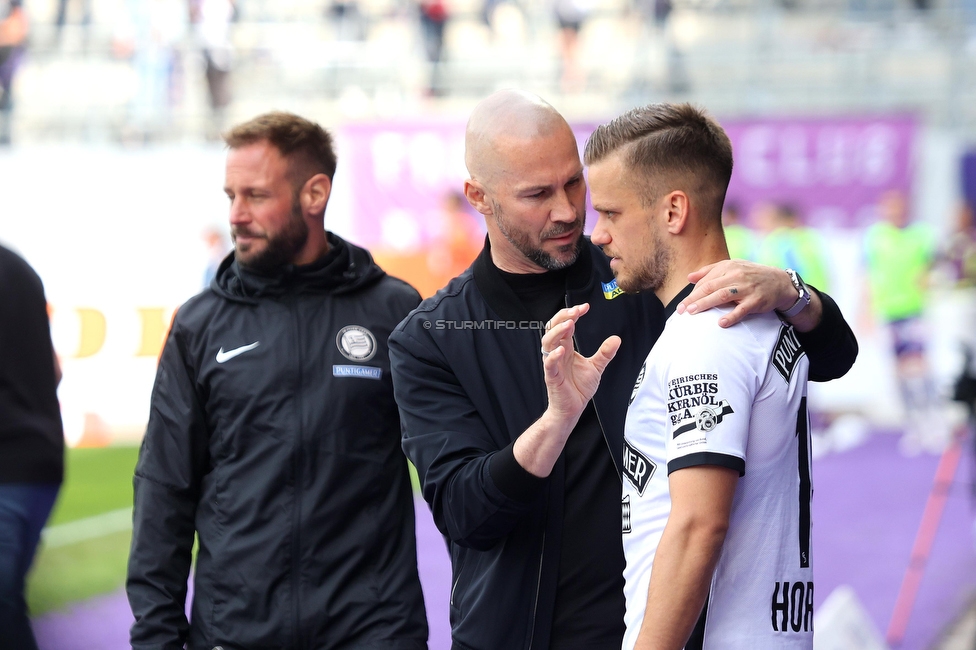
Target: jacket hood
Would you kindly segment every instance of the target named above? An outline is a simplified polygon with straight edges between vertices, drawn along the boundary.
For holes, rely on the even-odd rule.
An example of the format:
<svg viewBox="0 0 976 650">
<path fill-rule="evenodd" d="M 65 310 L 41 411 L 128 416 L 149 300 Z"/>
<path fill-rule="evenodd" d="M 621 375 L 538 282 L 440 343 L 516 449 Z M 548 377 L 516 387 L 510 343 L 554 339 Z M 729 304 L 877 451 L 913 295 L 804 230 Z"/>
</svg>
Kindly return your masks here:
<svg viewBox="0 0 976 650">
<path fill-rule="evenodd" d="M 217 294 L 226 299 L 240 302 L 253 303 L 260 298 L 283 296 L 287 294 L 319 292 L 337 294 L 352 292 L 374 283 L 384 276 L 385 272 L 377 265 L 367 250 L 349 243 L 331 232 L 326 232 L 330 248 L 324 257 L 308 265 L 286 265 L 270 273 L 262 273 L 240 267 L 232 252 L 222 261 L 210 287 Z"/>
</svg>

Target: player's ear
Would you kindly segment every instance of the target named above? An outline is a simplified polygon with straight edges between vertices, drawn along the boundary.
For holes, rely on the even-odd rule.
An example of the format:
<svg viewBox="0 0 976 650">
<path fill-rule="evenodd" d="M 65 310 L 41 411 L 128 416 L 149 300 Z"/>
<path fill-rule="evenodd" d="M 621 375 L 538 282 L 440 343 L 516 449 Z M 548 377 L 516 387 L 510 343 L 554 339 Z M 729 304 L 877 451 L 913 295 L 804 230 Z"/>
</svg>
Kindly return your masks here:
<svg viewBox="0 0 976 650">
<path fill-rule="evenodd" d="M 470 205 L 481 214 L 487 216 L 493 213 L 492 207 L 487 198 L 485 187 L 480 181 L 470 178 L 464 182 L 464 194 Z"/>
<path fill-rule="evenodd" d="M 299 197 L 303 211 L 309 214 L 320 215 L 324 213 L 329 198 L 331 194 L 332 184 L 327 174 L 319 173 L 308 179 L 300 192 Z"/>
<path fill-rule="evenodd" d="M 667 229 L 670 234 L 676 235 L 681 233 L 685 228 L 687 224 L 690 208 L 689 196 L 684 192 L 680 190 L 676 190 L 669 193 L 666 198 L 667 218 Z"/>
</svg>

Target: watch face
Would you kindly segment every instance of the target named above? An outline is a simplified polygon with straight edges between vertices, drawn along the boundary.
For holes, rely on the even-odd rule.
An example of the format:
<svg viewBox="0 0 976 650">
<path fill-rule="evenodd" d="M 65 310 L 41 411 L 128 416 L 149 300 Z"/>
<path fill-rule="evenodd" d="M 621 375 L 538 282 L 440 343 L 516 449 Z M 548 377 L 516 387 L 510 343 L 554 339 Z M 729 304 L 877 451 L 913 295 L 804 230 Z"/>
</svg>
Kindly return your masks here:
<svg viewBox="0 0 976 650">
<path fill-rule="evenodd" d="M 801 297 L 805 302 L 809 303 L 811 294 L 807 286 L 800 277 L 801 276 L 797 275 L 798 287 L 798 291 Z"/>
<path fill-rule="evenodd" d="M 792 269 L 787 269 L 786 272 L 787 272 L 794 287 L 797 290 L 801 297 L 805 297 L 809 301 L 809 290 L 808 288 L 798 273 Z"/>
<path fill-rule="evenodd" d="M 798 294 L 797 300 L 791 308 L 781 313 L 785 317 L 790 318 L 796 315 L 806 307 L 811 302 L 811 295 L 809 290 L 797 272 L 792 269 L 785 269 L 794 287 Z"/>
</svg>

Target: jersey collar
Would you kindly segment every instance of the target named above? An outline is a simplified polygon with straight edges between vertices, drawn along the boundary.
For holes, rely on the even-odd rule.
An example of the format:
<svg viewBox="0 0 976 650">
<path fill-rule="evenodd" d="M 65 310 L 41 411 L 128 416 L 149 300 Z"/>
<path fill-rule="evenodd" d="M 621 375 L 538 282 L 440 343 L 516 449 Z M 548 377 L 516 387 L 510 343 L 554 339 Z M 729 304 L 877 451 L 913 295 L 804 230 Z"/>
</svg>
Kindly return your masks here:
<svg viewBox="0 0 976 650">
<path fill-rule="evenodd" d="M 675 313 L 677 305 L 689 295 L 694 288 L 695 284 L 688 284 L 685 288 L 680 291 L 668 304 L 665 309 L 665 319 L 670 318 L 671 315 Z"/>
</svg>

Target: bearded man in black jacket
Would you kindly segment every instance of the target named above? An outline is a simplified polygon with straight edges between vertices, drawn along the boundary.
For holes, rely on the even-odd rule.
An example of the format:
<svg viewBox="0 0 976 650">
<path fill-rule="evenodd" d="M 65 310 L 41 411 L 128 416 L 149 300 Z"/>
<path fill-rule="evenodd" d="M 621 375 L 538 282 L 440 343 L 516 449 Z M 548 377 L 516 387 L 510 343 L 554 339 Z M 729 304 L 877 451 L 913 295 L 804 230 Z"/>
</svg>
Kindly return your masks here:
<svg viewBox="0 0 976 650">
<path fill-rule="evenodd" d="M 230 226 L 236 250 L 223 261 L 210 288 L 184 304 L 176 315 L 160 359 L 148 426 L 136 469 L 133 537 L 126 588 L 135 619 L 130 635 L 133 650 L 154 649 L 330 648 L 425 649 L 428 631 L 417 567 L 413 502 L 405 459 L 399 448 L 400 423 L 392 391 L 387 342 L 391 330 L 421 299 L 409 285 L 385 274 L 365 251 L 324 230 L 324 217 L 336 164 L 330 135 L 318 125 L 291 114 L 270 113 L 235 127 L 224 138 L 228 145 L 225 191 L 230 201 Z M 194 534 L 199 541 L 191 616 L 184 613 Z"/>
</svg>

